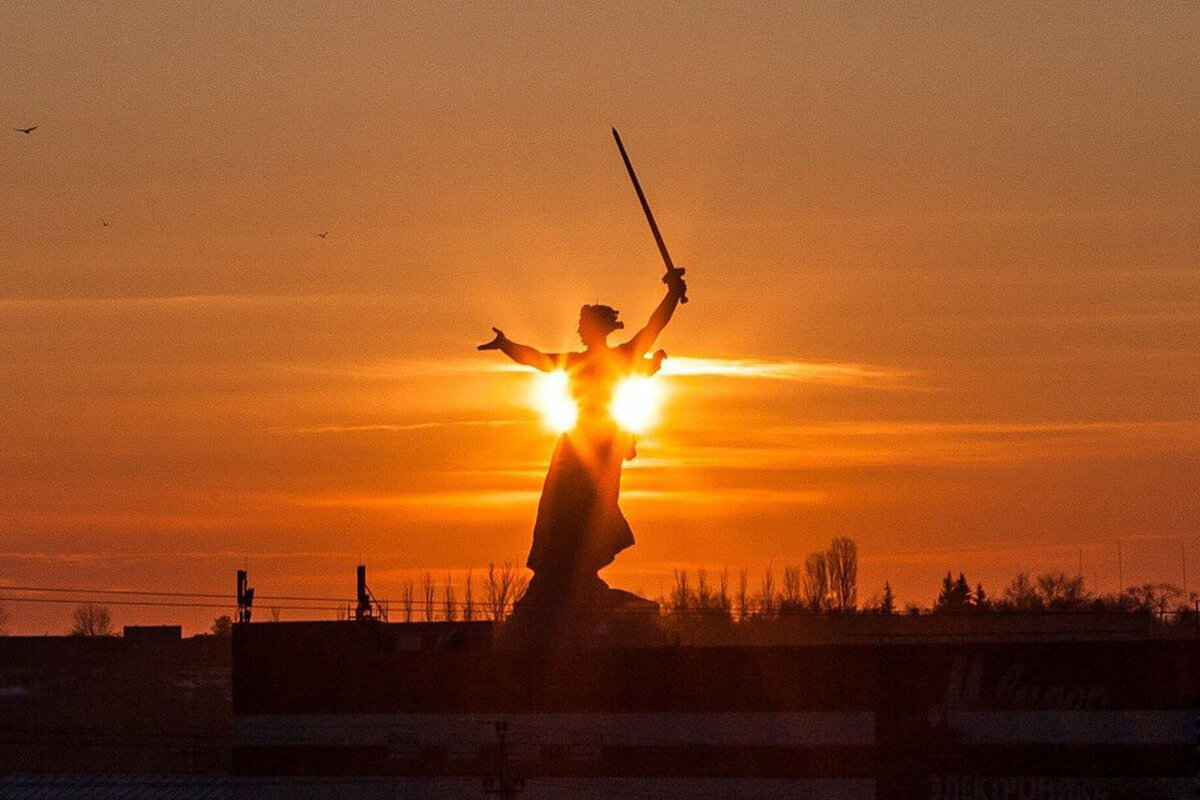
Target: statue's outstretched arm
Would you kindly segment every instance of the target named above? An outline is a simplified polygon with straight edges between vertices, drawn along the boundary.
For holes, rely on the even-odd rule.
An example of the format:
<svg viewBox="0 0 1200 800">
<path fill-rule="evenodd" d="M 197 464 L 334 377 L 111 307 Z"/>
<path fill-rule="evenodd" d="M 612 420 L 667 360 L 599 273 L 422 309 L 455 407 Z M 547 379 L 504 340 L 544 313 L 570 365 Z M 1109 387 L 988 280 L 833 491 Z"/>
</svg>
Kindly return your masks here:
<svg viewBox="0 0 1200 800">
<path fill-rule="evenodd" d="M 560 359 L 554 355 L 543 353 L 530 346 L 517 343 L 508 339 L 502 331 L 497 328 L 492 328 L 496 335 L 492 340 L 477 347 L 478 350 L 499 350 L 515 362 L 535 368 L 545 372 L 550 372 L 556 370 Z"/>
<path fill-rule="evenodd" d="M 644 356 L 650 349 L 670 320 L 680 300 L 686 290 L 686 285 L 682 277 L 685 270 L 679 269 L 667 275 L 668 290 L 666 295 L 652 314 L 646 326 L 635 335 L 627 344 L 636 357 Z"/>
</svg>

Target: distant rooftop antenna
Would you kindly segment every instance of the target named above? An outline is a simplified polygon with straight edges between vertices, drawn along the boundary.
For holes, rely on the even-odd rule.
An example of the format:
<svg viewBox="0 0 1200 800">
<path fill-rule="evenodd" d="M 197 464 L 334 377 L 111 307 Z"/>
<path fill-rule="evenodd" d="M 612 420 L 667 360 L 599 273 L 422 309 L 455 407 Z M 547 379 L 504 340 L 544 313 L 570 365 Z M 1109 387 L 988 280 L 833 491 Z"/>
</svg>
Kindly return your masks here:
<svg viewBox="0 0 1200 800">
<path fill-rule="evenodd" d="M 356 571 L 357 581 L 355 620 L 379 619 L 386 622 L 387 618 L 386 608 L 373 596 L 367 584 L 366 577 L 366 565 L 359 564 Z"/>
<path fill-rule="evenodd" d="M 254 589 L 248 587 L 248 571 L 245 569 L 237 570 L 237 621 L 241 623 L 249 623 L 251 619 L 252 606 L 254 594 Z"/>
</svg>

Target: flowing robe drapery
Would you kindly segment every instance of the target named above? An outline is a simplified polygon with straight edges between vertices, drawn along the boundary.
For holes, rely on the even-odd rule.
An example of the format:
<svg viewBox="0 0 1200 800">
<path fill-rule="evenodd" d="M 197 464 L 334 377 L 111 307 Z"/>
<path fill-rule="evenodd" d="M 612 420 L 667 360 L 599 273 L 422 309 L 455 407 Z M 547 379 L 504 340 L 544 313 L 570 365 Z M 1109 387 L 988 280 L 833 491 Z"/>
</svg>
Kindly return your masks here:
<svg viewBox="0 0 1200 800">
<path fill-rule="evenodd" d="M 620 429 L 611 417 L 610 408 L 616 384 L 630 374 L 647 371 L 626 345 L 594 354 L 571 354 L 567 361 L 568 385 L 579 412 L 575 427 L 561 436 L 555 448 L 540 499 L 528 567 L 536 573 L 566 576 L 588 576 L 611 563 L 619 552 L 634 543 L 633 533 L 618 505 L 622 463 L 632 455 L 633 435 Z"/>
</svg>

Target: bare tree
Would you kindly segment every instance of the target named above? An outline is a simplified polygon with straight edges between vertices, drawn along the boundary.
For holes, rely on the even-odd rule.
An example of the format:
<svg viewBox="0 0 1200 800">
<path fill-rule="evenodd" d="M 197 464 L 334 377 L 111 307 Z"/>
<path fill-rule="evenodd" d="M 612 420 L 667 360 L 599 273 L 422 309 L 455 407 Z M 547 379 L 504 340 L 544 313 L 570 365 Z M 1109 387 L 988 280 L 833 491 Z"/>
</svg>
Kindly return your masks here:
<svg viewBox="0 0 1200 800">
<path fill-rule="evenodd" d="M 671 611 L 677 615 L 685 615 L 691 609 L 693 596 L 689 586 L 689 577 L 687 571 L 682 569 L 673 570 L 674 583 L 671 594 L 670 603 Z"/>
<path fill-rule="evenodd" d="M 463 619 L 471 622 L 474 618 L 473 578 L 472 570 L 468 569 L 465 579 L 465 593 L 463 609 Z"/>
<path fill-rule="evenodd" d="M 744 620 L 749 617 L 751 609 L 751 603 L 748 586 L 749 580 L 749 572 L 747 568 L 740 568 L 738 575 L 737 602 L 738 620 Z"/>
<path fill-rule="evenodd" d="M 1161 617 L 1165 616 L 1173 603 L 1177 603 L 1184 598 L 1184 592 L 1175 584 L 1159 582 L 1161 583 L 1147 583 L 1140 586 L 1128 587 L 1123 594 L 1132 606 L 1132 610 L 1153 613 Z"/>
<path fill-rule="evenodd" d="M 1043 601 L 1036 588 L 1026 572 L 1020 572 L 1005 589 L 1003 607 L 1008 610 L 1025 611 L 1041 610 L 1044 606 Z"/>
<path fill-rule="evenodd" d="M 112 624 L 111 613 L 107 607 L 92 603 L 87 603 L 75 607 L 73 614 L 72 635 L 85 636 L 107 636 L 112 634 Z"/>
<path fill-rule="evenodd" d="M 1084 580 L 1082 574 L 1070 577 L 1060 571 L 1041 574 L 1037 579 L 1037 588 L 1047 608 L 1055 610 L 1073 610 L 1085 607 L 1090 599 L 1084 588 Z"/>
<path fill-rule="evenodd" d="M 503 620 L 510 608 L 523 594 L 528 580 L 511 562 L 506 562 L 498 570 L 493 562 L 489 562 L 485 584 L 485 592 L 488 609 L 493 620 L 499 621 Z"/>
<path fill-rule="evenodd" d="M 421 586 L 423 598 L 423 608 L 426 622 L 433 622 L 435 614 L 436 586 L 430 572 L 426 571 L 421 575 Z"/>
<path fill-rule="evenodd" d="M 709 584 L 707 570 L 700 566 L 697 570 L 697 589 L 695 599 L 695 605 L 698 611 L 703 614 L 713 609 L 715 600 Z"/>
<path fill-rule="evenodd" d="M 413 621 L 415 604 L 414 599 L 415 589 L 413 581 L 409 580 L 404 583 L 402 587 L 402 598 L 401 603 L 402 607 L 403 621 L 408 623 Z"/>
<path fill-rule="evenodd" d="M 732 604 L 729 595 L 729 570 L 728 566 L 724 566 L 719 574 L 718 585 L 717 605 L 720 612 L 727 617 L 731 617 Z"/>
<path fill-rule="evenodd" d="M 810 609 L 815 612 L 823 611 L 828 607 L 829 591 L 829 581 L 827 557 L 825 553 L 816 552 L 811 554 L 806 558 L 805 565 L 804 592 L 806 602 Z"/>
<path fill-rule="evenodd" d="M 233 621 L 230 615 L 219 615 L 214 621 L 210 629 L 213 635 L 218 636 L 227 636 L 231 635 L 233 627 Z"/>
<path fill-rule="evenodd" d="M 278 623 L 281 618 L 281 609 L 278 605 L 269 607 L 269 611 L 272 621 Z"/>
<path fill-rule="evenodd" d="M 783 576 L 783 588 L 780 606 L 782 611 L 794 613 L 802 609 L 803 605 L 803 584 L 800 567 L 784 567 Z"/>
<path fill-rule="evenodd" d="M 827 557 L 830 594 L 833 608 L 841 612 L 854 611 L 857 605 L 857 547 L 854 540 L 846 537 L 837 537 L 832 540 Z"/>
<path fill-rule="evenodd" d="M 775 580 L 773 572 L 773 567 L 769 564 L 764 573 L 761 596 L 758 604 L 760 612 L 764 617 L 772 617 L 776 612 L 776 597 Z"/>
<path fill-rule="evenodd" d="M 451 580 L 451 576 L 447 572 L 443 598 L 444 612 L 444 617 L 446 621 L 454 621 L 457 617 L 457 608 L 455 594 Z"/>
</svg>

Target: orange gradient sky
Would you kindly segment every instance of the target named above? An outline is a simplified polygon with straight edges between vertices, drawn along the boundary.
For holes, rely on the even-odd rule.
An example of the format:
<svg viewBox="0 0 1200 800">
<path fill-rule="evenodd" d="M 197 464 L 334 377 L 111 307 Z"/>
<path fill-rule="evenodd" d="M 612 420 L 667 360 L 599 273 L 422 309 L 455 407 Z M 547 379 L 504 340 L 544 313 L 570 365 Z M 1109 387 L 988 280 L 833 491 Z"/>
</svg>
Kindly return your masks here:
<svg viewBox="0 0 1200 800">
<path fill-rule="evenodd" d="M 376 594 L 391 598 L 418 569 L 441 575 L 524 557 L 553 437 L 526 402 L 531 378 L 474 349 L 496 324 L 516 339 L 553 350 L 572 348 L 579 305 L 610 302 L 634 330 L 662 296 L 661 265 L 607 129 L 619 126 L 677 262 L 689 268 L 690 295 L 660 343 L 674 356 L 663 418 L 626 471 L 622 502 L 639 542 L 603 574 L 612 584 L 656 596 L 676 566 L 783 567 L 843 534 L 859 541 L 863 599 L 891 581 L 902 601 L 930 602 L 947 569 L 998 592 L 1017 570 L 1083 569 L 1090 589 L 1115 590 L 1120 539 L 1127 583 L 1182 579 L 1181 553 L 1200 571 L 1200 222 L 1200 6 L 1185 4 L 693 4 L 648 11 L 645 3 L 408 4 L 82 3 L 13 2 L 0 6 L 0 181 L 0 584 L 225 592 L 244 563 L 261 594 L 352 595 L 353 564 L 365 559 Z M 10 630 L 64 631 L 71 607 L 7 603 Z M 215 614 L 206 610 L 117 608 L 117 623 L 176 620 L 203 629 Z"/>
</svg>

